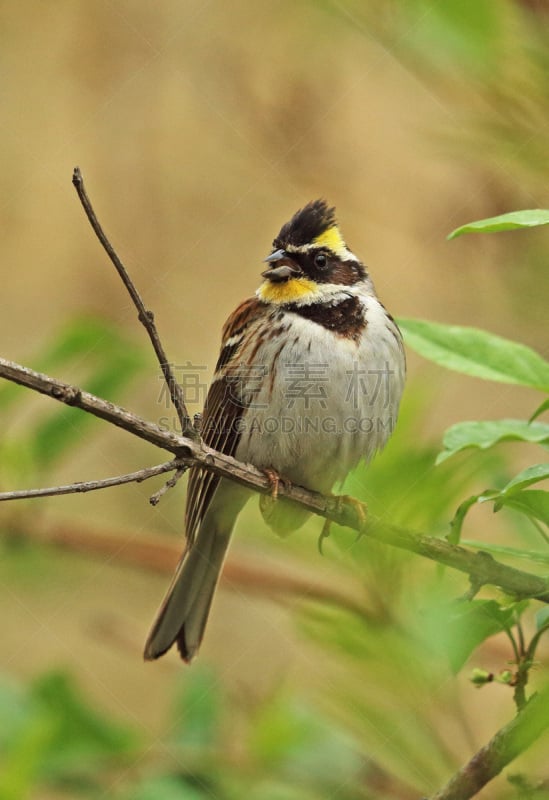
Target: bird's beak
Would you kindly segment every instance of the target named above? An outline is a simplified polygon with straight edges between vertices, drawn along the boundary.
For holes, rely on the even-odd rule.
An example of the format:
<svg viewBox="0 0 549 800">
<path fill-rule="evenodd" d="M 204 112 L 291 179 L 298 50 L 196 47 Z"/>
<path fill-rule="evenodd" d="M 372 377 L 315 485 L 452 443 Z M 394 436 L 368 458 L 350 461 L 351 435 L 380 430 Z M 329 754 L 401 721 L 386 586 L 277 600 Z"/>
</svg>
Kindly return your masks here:
<svg viewBox="0 0 549 800">
<path fill-rule="evenodd" d="M 275 283 L 287 281 L 293 277 L 297 277 L 303 274 L 299 266 L 283 249 L 279 249 L 268 256 L 264 261 L 269 264 L 269 268 L 260 274 L 264 277 Z"/>
</svg>

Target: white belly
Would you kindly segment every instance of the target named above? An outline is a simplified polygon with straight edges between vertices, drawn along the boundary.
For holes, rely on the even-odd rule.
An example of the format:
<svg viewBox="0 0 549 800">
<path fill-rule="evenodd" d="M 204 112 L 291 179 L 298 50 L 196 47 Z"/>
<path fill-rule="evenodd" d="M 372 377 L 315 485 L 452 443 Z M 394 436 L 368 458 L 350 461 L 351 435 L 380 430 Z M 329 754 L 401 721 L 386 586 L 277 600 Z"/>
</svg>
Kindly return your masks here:
<svg viewBox="0 0 549 800">
<path fill-rule="evenodd" d="M 280 346 L 280 340 L 272 340 L 259 348 L 249 366 L 245 391 L 252 400 L 242 421 L 241 436 L 236 452 L 236 459 L 248 461 L 260 468 L 272 468 L 283 477 L 314 490 L 327 492 L 364 458 L 367 462 L 385 443 L 394 429 L 404 382 L 405 365 L 403 350 L 395 335 L 387 326 L 385 312 L 376 298 L 369 297 L 364 300 L 367 326 L 359 345 L 350 339 L 335 336 L 332 332 L 297 315 L 291 315 L 289 328 L 284 333 L 284 344 L 275 362 L 276 380 L 269 369 Z"/>
</svg>

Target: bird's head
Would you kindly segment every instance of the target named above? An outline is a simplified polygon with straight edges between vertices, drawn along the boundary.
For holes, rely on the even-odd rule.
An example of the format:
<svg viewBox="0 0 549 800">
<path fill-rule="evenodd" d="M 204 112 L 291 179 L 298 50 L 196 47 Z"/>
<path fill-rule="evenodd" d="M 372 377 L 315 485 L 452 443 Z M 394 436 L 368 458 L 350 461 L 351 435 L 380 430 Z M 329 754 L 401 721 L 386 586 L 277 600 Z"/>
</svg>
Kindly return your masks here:
<svg viewBox="0 0 549 800">
<path fill-rule="evenodd" d="M 261 274 L 264 280 L 258 291 L 258 297 L 266 303 L 284 304 L 320 302 L 334 292 L 335 287 L 339 290 L 364 280 L 366 276 L 365 268 L 345 243 L 335 217 L 335 208 L 329 207 L 324 200 L 316 200 L 308 204 L 294 215 L 290 221 L 284 224 L 273 242 L 272 252 L 265 260 L 269 267 Z"/>
</svg>

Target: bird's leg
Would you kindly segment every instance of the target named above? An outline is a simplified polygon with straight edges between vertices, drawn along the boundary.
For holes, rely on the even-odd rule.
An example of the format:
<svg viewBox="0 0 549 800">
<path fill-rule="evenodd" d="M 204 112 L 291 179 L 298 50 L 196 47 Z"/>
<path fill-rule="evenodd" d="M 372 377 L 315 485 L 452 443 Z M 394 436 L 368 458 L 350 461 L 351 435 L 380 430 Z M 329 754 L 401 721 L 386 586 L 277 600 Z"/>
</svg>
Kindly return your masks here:
<svg viewBox="0 0 549 800">
<path fill-rule="evenodd" d="M 261 512 L 265 520 L 269 523 L 269 519 L 273 516 L 275 506 L 277 502 L 280 482 L 280 476 L 276 471 L 270 468 L 262 470 L 269 481 L 271 489 L 270 494 L 261 494 L 259 498 L 259 504 Z"/>
<path fill-rule="evenodd" d="M 332 495 L 335 501 L 335 511 L 339 513 L 346 504 L 354 508 L 359 520 L 359 525 L 361 529 L 365 525 L 367 514 L 367 508 L 365 504 L 353 497 L 348 495 Z M 323 555 L 322 549 L 324 540 L 330 536 L 332 520 L 326 518 L 321 533 L 318 540 L 318 549 L 321 555 Z"/>
<path fill-rule="evenodd" d="M 278 496 L 279 487 L 282 479 L 281 479 L 279 474 L 272 468 L 268 468 L 263 470 L 263 471 L 269 482 L 271 487 L 271 500 L 277 500 Z"/>
<path fill-rule="evenodd" d="M 279 488 L 281 484 L 288 488 L 292 488 L 292 483 L 288 479 L 281 477 L 273 468 L 267 468 L 262 470 L 271 485 L 271 494 L 270 496 L 273 501 L 278 499 Z"/>
<path fill-rule="evenodd" d="M 282 477 L 272 468 L 262 470 L 269 481 L 272 491 L 268 494 L 261 494 L 259 500 L 260 509 L 264 519 L 271 528 L 279 535 L 285 535 L 291 531 L 291 526 L 287 531 L 284 527 L 285 534 L 279 529 L 280 521 L 280 512 L 284 518 L 284 513 L 279 504 L 279 491 L 281 485 L 287 488 L 291 488 L 292 484 L 288 479 Z"/>
<path fill-rule="evenodd" d="M 362 529 L 367 519 L 367 508 L 366 504 L 349 495 L 337 496 L 337 505 L 336 507 L 338 511 L 342 510 L 343 506 L 347 505 L 353 507 L 358 518 L 360 528 Z"/>
</svg>

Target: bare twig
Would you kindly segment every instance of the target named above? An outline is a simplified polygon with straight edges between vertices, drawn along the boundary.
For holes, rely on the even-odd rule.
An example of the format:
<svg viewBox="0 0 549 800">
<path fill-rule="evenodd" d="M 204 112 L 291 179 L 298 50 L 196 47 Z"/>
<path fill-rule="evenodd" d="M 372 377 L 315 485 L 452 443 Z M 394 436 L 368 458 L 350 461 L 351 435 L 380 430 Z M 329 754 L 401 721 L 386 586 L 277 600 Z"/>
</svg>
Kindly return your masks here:
<svg viewBox="0 0 549 800">
<path fill-rule="evenodd" d="M 53 398 L 67 405 L 77 407 L 132 433 L 132 434 L 176 455 L 190 455 L 193 449 L 199 450 L 201 446 L 169 431 L 161 430 L 158 426 L 144 420 L 124 409 L 75 387 L 7 360 L 0 358 L 0 376 L 18 384 Z"/>
<path fill-rule="evenodd" d="M 88 492 L 121 485 L 132 482 L 138 483 L 161 474 L 175 470 L 179 473 L 178 463 L 177 459 L 159 465 L 143 469 L 130 473 L 110 478 L 80 482 L 52 487 L 0 492 L 0 502 L 19 499 L 28 499 Z"/>
<path fill-rule="evenodd" d="M 495 585 L 516 598 L 534 598 L 549 604 L 549 580 L 502 564 L 486 553 L 471 551 L 460 545 L 454 545 L 444 540 L 403 529 L 369 515 L 364 525 L 354 504 L 341 502 L 337 497 L 327 497 L 286 482 L 280 482 L 279 496 L 292 500 L 311 512 L 343 526 L 349 527 L 376 540 L 417 554 L 467 574 L 476 586 Z M 266 475 L 251 465 L 242 463 L 201 443 L 163 429 L 113 404 L 84 391 L 4 359 L 0 359 L 0 376 L 99 417 L 145 440 L 174 454 L 178 459 L 181 466 L 200 466 L 258 492 L 269 495 L 272 491 L 272 483 Z"/>
<path fill-rule="evenodd" d="M 79 167 L 74 167 L 72 181 L 88 219 L 98 239 L 115 267 L 127 290 L 138 312 L 138 318 L 147 331 L 169 390 L 170 396 L 179 418 L 183 435 L 195 440 L 199 438 L 198 434 L 193 425 L 186 408 L 181 388 L 177 381 L 156 329 L 153 312 L 146 309 L 142 299 L 127 271 L 111 244 L 98 220 L 85 189 L 82 175 Z"/>
<path fill-rule="evenodd" d="M 178 482 L 184 475 L 188 468 L 186 465 L 178 468 L 173 476 L 156 492 L 149 498 L 149 501 L 152 506 L 156 506 L 164 495 L 171 489 L 175 487 Z"/>
<path fill-rule="evenodd" d="M 459 770 L 443 788 L 431 796 L 430 800 L 467 800 L 477 794 L 486 784 L 500 773 L 510 762 L 531 745 L 549 728 L 549 686 L 538 693 L 533 695 L 512 721 L 499 730 L 491 740 L 473 756 L 471 760 Z"/>
</svg>

